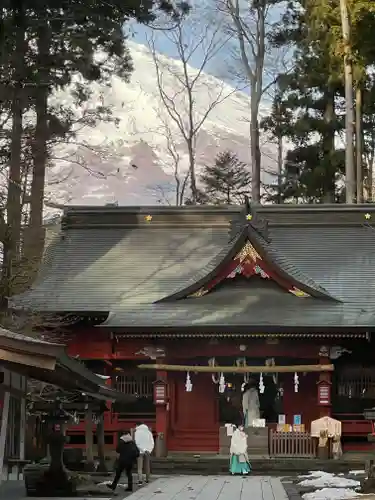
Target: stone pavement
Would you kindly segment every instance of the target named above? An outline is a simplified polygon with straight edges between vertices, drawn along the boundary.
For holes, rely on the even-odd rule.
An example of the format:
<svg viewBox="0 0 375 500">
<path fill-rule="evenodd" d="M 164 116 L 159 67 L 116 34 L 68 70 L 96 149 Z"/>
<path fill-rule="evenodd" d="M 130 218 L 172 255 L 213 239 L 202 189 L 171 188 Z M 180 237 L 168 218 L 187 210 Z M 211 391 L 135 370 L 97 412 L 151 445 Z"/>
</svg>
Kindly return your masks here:
<svg viewBox="0 0 375 500">
<path fill-rule="evenodd" d="M 170 477 L 160 478 L 148 485 L 140 489 L 128 497 L 129 500 L 250 500 L 288 500 L 288 497 L 279 478 L 266 476 L 249 476 L 244 478 L 236 476 L 176 476 Z"/>
<path fill-rule="evenodd" d="M 279 478 L 266 476 L 251 476 L 243 478 L 236 476 L 193 476 L 177 476 L 157 478 L 151 483 L 128 495 L 119 487 L 115 496 L 103 494 L 101 498 L 97 496 L 88 498 L 84 497 L 76 497 L 77 500 L 201 500 L 289 500 Z M 0 500 L 27 500 L 22 482 L 14 481 L 7 482 L 0 485 Z M 56 499 L 38 499 L 37 500 L 58 500 Z M 70 500 L 61 498 L 59 500 Z"/>
</svg>

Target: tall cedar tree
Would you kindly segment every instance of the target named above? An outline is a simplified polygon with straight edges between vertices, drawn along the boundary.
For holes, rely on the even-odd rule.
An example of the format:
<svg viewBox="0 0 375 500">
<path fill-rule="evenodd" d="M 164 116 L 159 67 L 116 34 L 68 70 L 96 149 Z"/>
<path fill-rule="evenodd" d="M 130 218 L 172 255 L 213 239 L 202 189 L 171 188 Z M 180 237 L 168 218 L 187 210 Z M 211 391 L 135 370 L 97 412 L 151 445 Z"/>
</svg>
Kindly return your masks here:
<svg viewBox="0 0 375 500">
<path fill-rule="evenodd" d="M 251 175 L 246 164 L 240 161 L 235 153 L 228 151 L 217 154 L 215 164 L 211 166 L 205 166 L 204 170 L 200 178 L 202 189 L 208 203 L 221 204 L 240 204 L 244 202 L 245 195 L 248 195 L 251 190 Z"/>
<path fill-rule="evenodd" d="M 325 0 L 303 0 L 290 5 L 284 17 L 284 23 L 280 30 L 273 35 L 275 45 L 294 44 L 296 48 L 294 56 L 295 68 L 292 74 L 280 75 L 278 99 L 281 92 L 283 96 L 282 108 L 284 113 L 280 116 L 280 102 L 276 103 L 272 114 L 261 125 L 278 139 L 282 134 L 292 146 L 286 155 L 282 179 L 269 198 L 273 201 L 290 201 L 331 202 L 343 200 L 343 182 L 344 164 L 344 151 L 338 146 L 336 140 L 343 130 L 345 111 L 343 104 L 343 67 L 341 25 L 339 5 L 338 0 L 329 2 Z M 364 143 L 363 158 L 367 190 L 372 183 L 371 170 L 368 163 L 373 161 L 373 141 L 371 129 L 373 111 L 370 105 L 372 84 L 365 69 L 375 61 L 373 46 L 368 43 L 368 35 L 375 28 L 374 19 L 374 3 L 366 0 L 362 2 L 353 2 L 349 0 L 349 4 L 353 25 L 352 49 L 356 87 L 363 90 L 363 99 L 362 113 L 357 119 L 364 122 L 361 135 Z"/>
<path fill-rule="evenodd" d="M 9 296 L 12 291 L 9 286 L 13 263 L 20 259 L 21 248 L 24 260 L 35 263 L 39 260 L 43 245 L 43 205 L 46 170 L 49 159 L 48 143 L 53 136 L 67 134 L 72 125 L 71 115 L 66 108 L 62 114 L 50 105 L 50 98 L 55 90 L 70 86 L 75 106 L 82 105 L 90 99 L 91 94 L 88 82 L 96 82 L 106 85 L 114 73 L 127 81 L 133 69 L 123 30 L 127 21 L 134 19 L 143 23 L 150 23 L 160 11 L 173 20 L 186 13 L 188 8 L 186 3 L 175 4 L 168 0 L 131 0 L 102 2 L 98 0 L 64 1 L 59 3 L 18 0 L 13 1 L 3 0 L 0 16 L 0 104 L 2 116 L 11 116 L 10 125 L 3 123 L 1 137 L 5 150 L 0 151 L 2 158 L 9 161 L 9 182 L 4 204 L 0 211 L 0 239 L 4 249 L 3 282 L 2 296 Z M 24 155 L 25 148 L 32 151 L 30 191 L 28 199 L 29 209 L 29 230 L 25 231 L 21 244 L 22 180 L 25 160 Z M 36 122 L 32 128 L 24 123 L 26 111 L 32 111 Z"/>
<path fill-rule="evenodd" d="M 332 55 L 330 49 L 331 36 L 329 31 L 332 21 L 329 16 L 318 27 L 312 22 L 311 11 L 307 9 L 303 11 L 295 4 L 291 4 L 284 18 L 284 25 L 274 38 L 275 44 L 280 45 L 294 43 L 296 48 L 294 56 L 295 64 L 293 72 L 279 76 L 278 82 L 279 90 L 272 115 L 262 122 L 263 128 L 277 137 L 280 133 L 292 146 L 286 154 L 282 179 L 274 193 L 269 198 L 273 201 L 287 201 L 336 202 L 341 194 L 336 182 L 342 177 L 344 168 L 344 154 L 342 149 L 336 147 L 335 137 L 343 128 L 343 119 L 336 111 L 336 99 L 343 95 L 343 90 L 339 59 Z"/>
</svg>

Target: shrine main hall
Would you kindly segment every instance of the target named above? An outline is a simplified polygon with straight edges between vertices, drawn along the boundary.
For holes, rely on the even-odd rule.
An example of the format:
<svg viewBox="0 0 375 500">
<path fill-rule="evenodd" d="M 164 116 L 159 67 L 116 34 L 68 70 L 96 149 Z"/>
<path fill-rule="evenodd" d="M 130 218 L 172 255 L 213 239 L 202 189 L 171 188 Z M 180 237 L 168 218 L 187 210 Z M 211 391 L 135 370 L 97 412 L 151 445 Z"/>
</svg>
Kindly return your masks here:
<svg viewBox="0 0 375 500">
<path fill-rule="evenodd" d="M 109 376 L 113 389 L 135 396 L 130 404 L 111 404 L 105 418 L 105 437 L 107 446 L 116 446 L 118 432 L 142 420 L 163 438 L 168 452 L 220 452 L 220 428 L 237 419 L 241 408 L 241 386 L 252 377 L 259 392 L 261 416 L 270 432 L 282 423 L 308 433 L 312 420 L 327 415 L 341 421 L 343 449 L 365 450 L 371 426 L 363 417 L 363 409 L 375 406 L 375 363 L 372 336 L 375 326 L 375 209 L 370 205 L 287 205 L 247 206 L 152 207 L 74 206 L 65 208 L 61 224 L 47 229 L 45 256 L 37 279 L 27 291 L 13 298 L 14 307 L 56 316 L 62 322 L 61 342 L 67 342 L 70 355 L 79 357 L 95 373 Z M 69 429 L 71 446 L 84 447 L 84 422 Z"/>
</svg>

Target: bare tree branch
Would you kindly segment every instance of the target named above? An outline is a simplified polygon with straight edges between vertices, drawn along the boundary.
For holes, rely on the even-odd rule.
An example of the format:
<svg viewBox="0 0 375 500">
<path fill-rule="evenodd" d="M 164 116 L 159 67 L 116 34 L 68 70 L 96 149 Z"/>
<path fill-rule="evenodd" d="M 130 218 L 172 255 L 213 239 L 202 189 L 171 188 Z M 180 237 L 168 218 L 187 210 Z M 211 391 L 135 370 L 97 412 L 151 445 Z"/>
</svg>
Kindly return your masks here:
<svg viewBox="0 0 375 500">
<path fill-rule="evenodd" d="M 274 13 L 271 1 L 265 0 L 254 2 L 246 2 L 242 0 L 218 0 L 217 7 L 225 21 L 225 31 L 233 36 L 237 42 L 237 51 L 241 67 L 240 76 L 246 81 L 250 91 L 250 143 L 252 170 L 252 198 L 255 203 L 260 202 L 260 197 L 262 162 L 262 155 L 260 147 L 260 127 L 259 122 L 260 106 L 262 99 L 276 83 L 277 76 L 285 66 L 285 58 L 280 54 L 276 54 L 268 42 L 269 35 L 275 24 L 271 17 Z"/>
<path fill-rule="evenodd" d="M 155 45 L 155 35 L 149 36 L 148 43 L 152 55 L 156 73 L 157 86 L 161 104 L 161 108 L 158 112 L 162 124 L 161 133 L 166 139 L 168 155 L 173 159 L 175 169 L 174 173 L 176 185 L 176 204 L 182 204 L 186 188 L 189 181 L 193 204 L 198 201 L 198 193 L 196 175 L 196 165 L 197 141 L 201 130 L 212 111 L 216 107 L 233 94 L 237 90 L 216 82 L 211 88 L 207 83 L 207 78 L 204 73 L 209 70 L 209 63 L 220 54 L 233 35 L 228 34 L 224 36 L 220 25 L 212 26 L 203 23 L 201 19 L 190 19 L 179 22 L 175 28 L 162 34 L 175 49 L 179 65 L 158 54 Z M 188 173 L 181 177 L 180 167 L 181 159 L 176 144 L 183 143 L 188 153 Z M 197 94 L 201 95 L 208 94 L 208 101 L 204 108 L 197 103 Z M 169 81 L 171 76 L 175 83 L 172 90 L 164 82 L 167 77 Z M 190 67 L 194 64 L 195 68 Z"/>
</svg>

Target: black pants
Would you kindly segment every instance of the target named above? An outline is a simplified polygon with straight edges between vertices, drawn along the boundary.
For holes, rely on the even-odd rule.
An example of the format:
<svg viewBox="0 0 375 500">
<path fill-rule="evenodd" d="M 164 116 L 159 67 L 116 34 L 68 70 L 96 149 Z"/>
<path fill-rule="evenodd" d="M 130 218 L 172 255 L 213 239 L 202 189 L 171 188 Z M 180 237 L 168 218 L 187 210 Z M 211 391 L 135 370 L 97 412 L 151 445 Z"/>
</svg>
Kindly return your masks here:
<svg viewBox="0 0 375 500">
<path fill-rule="evenodd" d="M 123 464 L 119 463 L 116 469 L 116 474 L 111 486 L 114 490 L 117 487 L 118 483 L 123 472 L 124 471 L 126 472 L 128 484 L 128 490 L 132 490 L 133 488 L 133 480 L 132 471 L 133 465 L 131 464 Z"/>
</svg>

